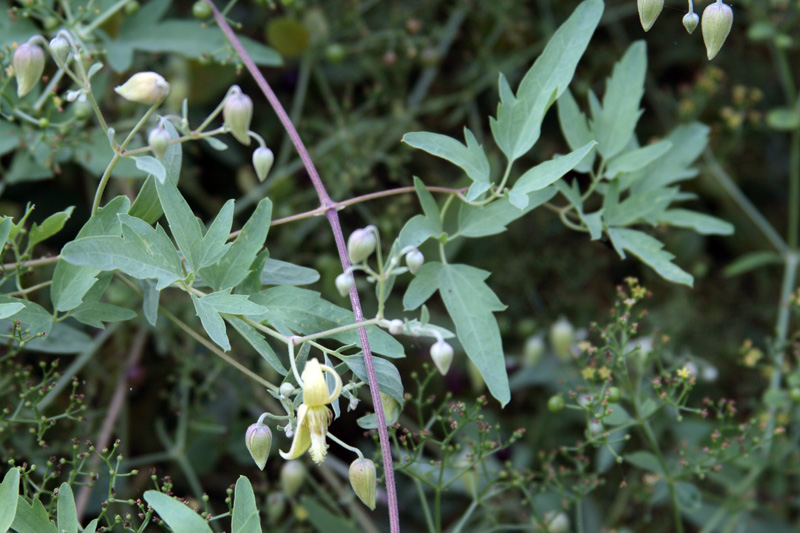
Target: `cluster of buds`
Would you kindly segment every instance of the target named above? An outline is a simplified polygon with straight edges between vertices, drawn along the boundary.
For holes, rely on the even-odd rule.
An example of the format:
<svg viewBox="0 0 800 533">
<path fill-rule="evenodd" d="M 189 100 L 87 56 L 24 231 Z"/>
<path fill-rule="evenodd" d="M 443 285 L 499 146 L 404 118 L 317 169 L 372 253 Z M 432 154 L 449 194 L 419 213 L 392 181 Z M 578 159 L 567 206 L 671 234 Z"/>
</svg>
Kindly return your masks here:
<svg viewBox="0 0 800 533">
<path fill-rule="evenodd" d="M 704 42 L 707 50 L 707 55 L 709 60 L 713 59 L 719 52 L 731 30 L 733 21 L 733 12 L 730 6 L 726 4 L 721 0 L 716 0 L 706 7 L 702 16 L 702 30 Z M 641 24 L 645 31 L 649 31 L 662 11 L 664 4 L 664 0 L 636 0 Z M 701 21 L 700 17 L 694 12 L 693 0 L 688 0 L 688 12 L 684 16 L 682 22 L 689 35 L 693 33 Z"/>
</svg>

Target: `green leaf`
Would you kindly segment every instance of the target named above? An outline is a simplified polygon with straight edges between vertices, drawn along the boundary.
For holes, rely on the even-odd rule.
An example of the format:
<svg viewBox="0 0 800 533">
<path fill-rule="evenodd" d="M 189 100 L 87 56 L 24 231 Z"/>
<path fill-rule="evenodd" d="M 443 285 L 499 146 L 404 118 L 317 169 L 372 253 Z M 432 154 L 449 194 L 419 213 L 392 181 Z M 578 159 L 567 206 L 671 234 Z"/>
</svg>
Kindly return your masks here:
<svg viewBox="0 0 800 533">
<path fill-rule="evenodd" d="M 574 150 L 579 148 L 589 142 L 594 140 L 594 136 L 589 127 L 587 119 L 584 113 L 582 113 L 570 90 L 564 91 L 557 101 L 557 108 L 559 121 L 562 133 L 568 144 L 570 149 Z M 588 172 L 592 169 L 596 155 L 596 149 L 594 149 L 575 167 L 575 171 L 584 173 Z"/>
<path fill-rule="evenodd" d="M 466 146 L 449 136 L 427 132 L 413 132 L 405 134 L 402 141 L 409 145 L 449 161 L 464 170 L 473 183 L 466 196 L 467 201 L 475 200 L 490 187 L 490 169 L 488 160 L 483 149 L 469 129 L 464 127 L 464 133 L 466 141 Z"/>
<path fill-rule="evenodd" d="M 153 176 L 159 184 L 164 184 L 166 179 L 166 170 L 163 164 L 159 160 L 152 156 L 132 156 L 133 159 L 137 168 L 148 174 Z"/>
<path fill-rule="evenodd" d="M 13 225 L 13 221 L 11 217 L 6 216 L 1 218 L 3 219 L 0 222 L 0 257 L 2 257 L 2 254 L 5 250 L 5 246 L 8 240 Z"/>
<path fill-rule="evenodd" d="M 396 244 L 399 250 L 407 246 L 411 246 L 418 247 L 427 240 L 432 237 L 438 237 L 440 234 L 440 228 L 439 224 L 433 222 L 424 215 L 416 215 L 407 222 L 402 229 L 397 239 Z"/>
<path fill-rule="evenodd" d="M 605 174 L 605 179 L 615 179 L 619 174 L 637 171 L 646 166 L 656 159 L 662 156 L 672 148 L 672 144 L 666 140 L 662 141 L 619 154 L 609 161 Z"/>
<path fill-rule="evenodd" d="M 644 85 L 647 63 L 645 41 L 636 41 L 630 46 L 621 60 L 616 64 L 611 77 L 607 80 L 601 113 L 593 117 L 592 129 L 599 144 L 598 150 L 606 159 L 610 159 L 624 149 L 633 135 L 641 112 L 639 108 L 644 90 Z"/>
<path fill-rule="evenodd" d="M 105 271 L 119 270 L 137 279 L 148 279 L 152 278 L 158 280 L 157 289 L 161 290 L 184 276 L 181 263 L 176 249 L 163 229 L 159 225 L 154 229 L 142 220 L 125 214 L 119 214 L 122 225 L 122 238 L 111 236 L 95 236 L 78 239 L 66 245 L 62 251 L 62 258 L 73 264 L 90 266 Z"/>
<path fill-rule="evenodd" d="M 34 223 L 31 228 L 29 235 L 28 250 L 30 250 L 37 244 L 45 240 L 59 232 L 70 217 L 74 209 L 74 205 L 62 211 L 54 214 L 50 216 L 42 222 L 41 226 Z"/>
<path fill-rule="evenodd" d="M 372 359 L 379 387 L 381 391 L 389 395 L 396 400 L 402 405 L 404 401 L 403 397 L 404 391 L 401 377 L 398 370 L 394 364 L 387 360 L 379 357 L 373 357 Z M 363 354 L 343 358 L 345 363 L 356 376 L 364 382 L 368 383 L 368 378 Z"/>
<path fill-rule="evenodd" d="M 240 232 L 238 236 L 218 262 L 200 270 L 201 277 L 210 286 L 216 290 L 221 290 L 235 287 L 250 273 L 251 267 L 266 239 L 271 222 L 272 204 L 268 198 L 264 198 L 258 204 L 255 211 Z"/>
<path fill-rule="evenodd" d="M 309 521 L 317 533 L 329 533 L 333 532 L 340 533 L 358 533 L 359 529 L 356 525 L 340 516 L 334 514 L 318 502 L 315 498 L 304 496 L 301 500 L 301 504 L 308 512 Z"/>
<path fill-rule="evenodd" d="M 610 228 L 606 231 L 615 249 L 621 258 L 625 259 L 625 249 L 630 252 L 652 268 L 662 277 L 667 280 L 678 283 L 693 286 L 693 277 L 672 263 L 673 255 L 663 250 L 663 244 L 656 239 L 640 231 L 621 228 Z"/>
<path fill-rule="evenodd" d="M 497 234 L 506 231 L 506 226 L 550 200 L 557 192 L 553 186 L 527 194 L 526 208 L 520 209 L 512 205 L 508 197 L 502 198 L 483 206 L 478 206 L 462 203 L 458 214 L 458 235 L 475 238 Z"/>
<path fill-rule="evenodd" d="M 604 3 L 600 0 L 586 0 L 578 6 L 570 17 L 553 35 L 542 53 L 520 83 L 515 99 L 511 100 L 507 91 L 501 89 L 501 96 L 506 95 L 498 106 L 497 118 L 491 118 L 490 123 L 493 135 L 498 145 L 511 162 L 528 152 L 538 139 L 541 131 L 541 123 L 548 108 L 568 87 L 573 77 L 578 62 L 586 49 L 603 13 Z"/>
<path fill-rule="evenodd" d="M 247 295 L 231 294 L 232 288 L 221 291 L 215 292 L 199 298 L 195 294 L 191 295 L 194 306 L 204 328 L 214 342 L 227 351 L 231 348 L 221 313 L 246 316 L 260 315 L 266 312 L 266 308 L 250 301 Z"/>
<path fill-rule="evenodd" d="M 281 375 L 287 375 L 288 371 L 284 366 L 262 334 L 254 328 L 239 318 L 231 316 L 225 316 L 226 321 L 256 350 L 256 352 Z"/>
<path fill-rule="evenodd" d="M 96 302 L 82 304 L 72 312 L 70 316 L 83 323 L 100 329 L 104 329 L 104 322 L 119 322 L 133 319 L 137 317 L 137 313 L 132 310 L 111 304 Z"/>
<path fill-rule="evenodd" d="M 85 295 L 95 283 L 100 270 L 90 266 L 80 266 L 72 264 L 61 258 L 54 269 L 52 284 L 50 288 L 50 295 L 55 311 L 62 312 L 72 310 L 81 304 Z M 118 214 L 127 212 L 130 206 L 130 200 L 124 196 L 117 196 L 87 221 L 77 235 L 76 239 L 94 236 L 119 236 L 122 230 Z"/>
<path fill-rule="evenodd" d="M 690 228 L 696 232 L 705 235 L 730 235 L 734 233 L 734 229 L 733 225 L 723 220 L 709 215 L 682 209 L 672 209 L 664 212 L 657 219 L 659 223 L 665 224 L 676 227 Z"/>
<path fill-rule="evenodd" d="M 19 494 L 16 512 L 11 528 L 18 533 L 58 533 L 55 525 L 49 520 L 49 516 L 47 511 L 42 503 L 39 499 L 34 499 L 32 504 L 28 504 L 26 500 Z"/>
<path fill-rule="evenodd" d="M 669 151 L 640 170 L 619 177 L 622 191 L 631 186 L 635 194 L 667 186 L 679 181 L 688 179 L 697 175 L 698 171 L 689 167 L 703 152 L 707 145 L 710 128 L 702 123 L 694 123 L 678 126 L 664 139 L 672 145 Z"/>
<path fill-rule="evenodd" d="M 130 209 L 129 214 L 141 219 L 150 224 L 155 223 L 163 213 L 156 188 L 156 179 L 150 174 L 145 181 Z M 160 160 L 166 172 L 167 179 L 172 183 L 177 186 L 179 179 L 182 162 L 182 143 L 173 143 L 168 146 L 167 150 Z M 177 139 L 179 134 L 173 125 L 167 120 L 165 127 L 171 139 Z"/>
<path fill-rule="evenodd" d="M 193 253 L 198 249 L 198 245 L 203 242 L 203 227 L 174 183 L 170 182 L 156 181 L 156 189 L 160 203 L 168 222 L 170 231 L 179 249 L 183 254 L 186 262 L 188 271 L 193 272 L 197 271 L 201 265 Z M 232 221 L 232 205 L 229 213 Z M 204 250 L 201 246 L 199 250 Z"/>
<path fill-rule="evenodd" d="M 568 154 L 542 163 L 526 171 L 515 183 L 511 191 L 510 202 L 521 210 L 528 206 L 528 193 L 540 190 L 554 183 L 575 167 L 589 153 L 596 144 L 594 140 Z"/>
<path fill-rule="evenodd" d="M 413 310 L 426 301 L 437 288 L 455 325 L 457 336 L 470 359 L 480 372 L 492 395 L 504 405 L 510 400 L 510 392 L 499 328 L 492 312 L 506 309 L 495 294 L 484 282 L 490 273 L 465 265 L 432 262 L 426 264 L 420 269 L 404 295 L 403 304 L 407 310 Z"/>
<path fill-rule="evenodd" d="M 581 220 L 589 230 L 591 239 L 596 240 L 602 236 L 603 222 L 602 217 L 603 213 L 603 209 L 590 214 L 586 214 L 583 209 L 583 201 L 577 180 L 574 180 L 571 187 L 563 181 L 558 181 L 553 184 L 575 208 Z"/>
<path fill-rule="evenodd" d="M 699 489 L 694 484 L 682 481 L 675 482 L 675 490 L 679 507 L 684 512 L 696 512 L 702 507 L 702 495 Z"/>
<path fill-rule="evenodd" d="M 258 520 L 254 521 L 248 520 L 254 515 L 258 518 L 258 510 L 252 486 L 247 477 L 243 476 L 239 476 L 235 486 L 233 511 L 232 512 L 232 533 L 261 533 L 262 529 Z"/>
<path fill-rule="evenodd" d="M 355 323 L 353 312 L 337 306 L 321 298 L 319 293 L 305 289 L 289 286 L 279 286 L 267 289 L 250 297 L 252 301 L 267 308 L 266 312 L 254 320 L 266 321 L 276 326 L 280 325 L 303 336 Z M 373 352 L 394 358 L 405 357 L 404 347 L 393 336 L 375 326 L 370 326 L 366 328 L 370 345 Z M 356 329 L 333 334 L 329 337 L 347 345 L 361 345 Z"/>
<path fill-rule="evenodd" d="M 91 348 L 92 344 L 92 338 L 82 331 L 63 322 L 54 322 L 50 331 L 46 336 L 33 340 L 26 345 L 26 350 L 45 353 L 60 354 L 79 354 Z"/>
<path fill-rule="evenodd" d="M 12 321 L 18 320 L 21 322 L 23 330 L 30 329 L 30 335 L 33 336 L 41 333 L 48 334 L 50 333 L 53 323 L 51 314 L 41 306 L 31 301 L 19 299 L 0 294 L 0 304 L 16 304 L 23 305 L 24 309 L 18 311 L 10 318 L 0 319 L 0 331 L 9 332 L 12 328 Z M 39 341 L 39 339 L 30 341 L 29 345 Z"/>
<path fill-rule="evenodd" d="M 197 239 L 190 243 L 190 252 L 196 263 L 196 269 L 202 268 L 213 264 L 223 257 L 231 245 L 226 242 L 232 226 L 234 207 L 234 201 L 231 199 L 225 203 L 215 219 L 202 239 Z"/>
<path fill-rule="evenodd" d="M 767 265 L 781 265 L 784 261 L 781 255 L 771 251 L 759 251 L 747 253 L 741 256 L 724 268 L 723 273 L 724 277 L 734 277 L 757 269 Z"/>
<path fill-rule="evenodd" d="M 0 319 L 4 319 L 10 317 L 14 315 L 26 307 L 24 304 L 16 302 L 12 303 L 0 303 Z"/>
<path fill-rule="evenodd" d="M 186 505 L 173 498 L 155 490 L 149 490 L 144 493 L 144 498 L 149 505 L 154 509 L 174 533 L 213 533 L 205 520 L 194 511 Z"/>
<path fill-rule="evenodd" d="M 637 451 L 624 456 L 624 460 L 639 468 L 665 476 L 666 474 L 663 470 L 659 461 L 655 455 L 649 452 L 643 451 Z"/>
<path fill-rule="evenodd" d="M 57 503 L 57 527 L 58 533 L 77 533 L 79 525 L 78 521 L 77 512 L 74 496 L 71 488 L 68 483 L 64 482 L 59 487 Z"/>
<path fill-rule="evenodd" d="M 143 298 L 143 311 L 146 319 L 150 325 L 155 326 L 157 321 L 160 292 L 156 287 L 156 283 L 154 280 L 142 279 L 140 282 L 140 286 L 142 290 Z"/>
<path fill-rule="evenodd" d="M 441 222 L 441 216 L 439 207 L 432 195 L 427 189 L 422 181 L 418 177 L 414 176 L 414 185 L 415 191 L 419 199 L 424 215 L 430 222 L 432 227 L 436 227 L 439 233 L 443 232 Z"/>
<path fill-rule="evenodd" d="M 5 474 L 2 484 L 0 484 L 0 510 L 3 510 L 0 514 L 0 533 L 5 533 L 13 523 L 15 518 L 18 502 L 20 474 L 18 467 L 12 467 Z"/>
<path fill-rule="evenodd" d="M 320 274 L 316 270 L 309 268 L 270 258 L 266 262 L 261 274 L 261 285 L 306 285 L 314 283 L 320 279 Z"/>
<path fill-rule="evenodd" d="M 83 533 L 95 533 L 98 525 L 98 519 L 94 519 L 84 528 Z"/>
<path fill-rule="evenodd" d="M 680 192 L 676 186 L 672 188 L 652 190 L 631 196 L 622 202 L 610 208 L 604 208 L 603 219 L 608 226 L 626 226 L 645 218 L 658 218 Z"/>
</svg>

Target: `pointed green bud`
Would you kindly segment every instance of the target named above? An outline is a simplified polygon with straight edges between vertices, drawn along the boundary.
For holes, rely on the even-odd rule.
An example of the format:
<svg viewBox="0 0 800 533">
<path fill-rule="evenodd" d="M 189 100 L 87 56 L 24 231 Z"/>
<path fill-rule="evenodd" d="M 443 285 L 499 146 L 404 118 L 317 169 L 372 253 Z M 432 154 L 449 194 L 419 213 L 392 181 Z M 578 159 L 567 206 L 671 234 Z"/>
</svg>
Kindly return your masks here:
<svg viewBox="0 0 800 533">
<path fill-rule="evenodd" d="M 339 293 L 342 297 L 346 297 L 349 293 L 354 284 L 352 275 L 343 273 L 337 276 L 335 280 L 335 284 L 337 289 Z"/>
<path fill-rule="evenodd" d="M 441 375 L 445 376 L 448 372 L 453 359 L 454 352 L 452 346 L 444 340 L 439 340 L 431 346 L 430 354 L 433 361 Z"/>
<path fill-rule="evenodd" d="M 549 333 L 550 344 L 554 352 L 563 360 L 569 359 L 570 349 L 575 341 L 574 327 L 566 318 L 562 317 L 551 326 Z"/>
<path fill-rule="evenodd" d="M 231 133 L 239 142 L 246 146 L 250 145 L 250 138 L 248 134 L 253 113 L 253 103 L 250 97 L 244 94 L 238 86 L 234 86 L 233 90 L 227 98 L 223 107 L 223 118 Z"/>
<path fill-rule="evenodd" d="M 528 338 L 525 343 L 522 356 L 522 366 L 529 368 L 536 366 L 543 356 L 545 348 L 544 342 L 542 339 L 541 335 L 535 335 Z"/>
<path fill-rule="evenodd" d="M 390 395 L 383 392 L 380 392 L 381 403 L 383 408 L 387 426 L 394 424 L 398 420 L 402 407 L 398 401 Z"/>
<path fill-rule="evenodd" d="M 252 158 L 252 162 L 256 172 L 259 181 L 263 182 L 266 178 L 274 162 L 274 154 L 268 147 L 259 147 L 254 152 Z"/>
<path fill-rule="evenodd" d="M 682 22 L 685 28 L 689 34 L 692 34 L 700 22 L 700 18 L 695 12 L 690 12 L 683 16 Z"/>
<path fill-rule="evenodd" d="M 165 128 L 159 127 L 152 130 L 151 131 L 148 136 L 148 140 L 150 147 L 156 158 L 160 160 L 165 154 L 169 146 L 170 138 L 169 134 Z"/>
<path fill-rule="evenodd" d="M 70 51 L 70 45 L 66 38 L 60 35 L 56 35 L 49 43 L 49 48 L 52 55 L 58 65 L 63 65 L 65 62 Z"/>
<path fill-rule="evenodd" d="M 19 98 L 24 97 L 34 88 L 41 78 L 44 70 L 45 62 L 45 58 L 43 50 L 38 46 L 29 42 L 18 46 L 13 55 L 12 60 L 12 65 L 17 81 L 17 93 Z"/>
<path fill-rule="evenodd" d="M 544 514 L 544 519 L 547 525 L 547 530 L 551 533 L 568 533 L 570 530 L 570 521 L 568 516 L 563 511 L 550 511 Z"/>
<path fill-rule="evenodd" d="M 702 18 L 702 31 L 704 40 L 707 50 L 707 55 L 709 60 L 713 59 L 719 52 L 728 36 L 732 27 L 733 19 L 733 12 L 731 7 L 719 0 L 715 3 L 711 4 L 705 8 Z"/>
<path fill-rule="evenodd" d="M 349 258 L 352 264 L 358 264 L 364 261 L 375 251 L 377 244 L 376 236 L 372 228 L 369 227 L 355 230 L 350 236 L 348 240 L 347 246 Z"/>
<path fill-rule="evenodd" d="M 392 335 L 396 335 L 401 334 L 405 331 L 405 326 L 403 321 L 399 319 L 394 319 L 389 322 L 388 330 Z"/>
<path fill-rule="evenodd" d="M 289 498 L 293 498 L 303 485 L 306 473 L 306 469 L 302 462 L 298 460 L 289 460 L 281 467 L 280 478 L 281 487 L 285 495 Z"/>
<path fill-rule="evenodd" d="M 272 434 L 269 427 L 260 423 L 256 423 L 249 426 L 246 433 L 246 446 L 251 456 L 259 468 L 263 470 L 266 464 L 269 454 L 272 442 Z"/>
<path fill-rule="evenodd" d="M 156 104 L 162 101 L 169 93 L 170 89 L 170 85 L 161 75 L 154 72 L 140 72 L 135 74 L 122 85 L 114 89 L 118 94 L 128 101 L 150 105 Z"/>
<path fill-rule="evenodd" d="M 414 249 L 406 254 L 405 259 L 410 272 L 414 275 L 419 270 L 424 263 L 425 259 L 423 254 L 417 249 Z"/>
<path fill-rule="evenodd" d="M 279 388 L 279 392 L 282 397 L 287 398 L 294 392 L 295 388 L 292 384 L 288 382 L 284 382 Z"/>
<path fill-rule="evenodd" d="M 638 11 L 639 13 L 641 25 L 646 32 L 650 30 L 659 16 L 664 6 L 664 0 L 637 0 Z"/>
<path fill-rule="evenodd" d="M 376 491 L 377 485 L 375 464 L 371 459 L 361 458 L 354 461 L 351 465 L 349 471 L 349 477 L 351 485 L 355 493 L 358 497 L 370 510 L 374 510 L 376 505 Z"/>
</svg>

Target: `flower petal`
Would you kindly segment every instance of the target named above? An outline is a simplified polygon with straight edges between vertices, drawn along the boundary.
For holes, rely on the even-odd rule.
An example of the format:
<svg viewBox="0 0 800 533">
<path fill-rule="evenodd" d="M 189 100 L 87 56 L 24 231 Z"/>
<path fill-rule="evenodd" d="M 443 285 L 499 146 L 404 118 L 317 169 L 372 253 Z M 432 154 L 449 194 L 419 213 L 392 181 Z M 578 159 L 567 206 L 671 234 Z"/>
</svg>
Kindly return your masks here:
<svg viewBox="0 0 800 533">
<path fill-rule="evenodd" d="M 297 413 L 297 426 L 290 450 L 285 453 L 279 450 L 281 457 L 286 460 L 296 459 L 308 449 L 311 444 L 311 437 L 305 419 L 308 408 L 305 404 L 301 404 Z"/>
<path fill-rule="evenodd" d="M 309 359 L 306 363 L 302 376 L 303 382 L 303 403 L 311 407 L 322 406 L 327 404 L 330 396 L 324 375 L 319 362 L 317 359 Z"/>
</svg>

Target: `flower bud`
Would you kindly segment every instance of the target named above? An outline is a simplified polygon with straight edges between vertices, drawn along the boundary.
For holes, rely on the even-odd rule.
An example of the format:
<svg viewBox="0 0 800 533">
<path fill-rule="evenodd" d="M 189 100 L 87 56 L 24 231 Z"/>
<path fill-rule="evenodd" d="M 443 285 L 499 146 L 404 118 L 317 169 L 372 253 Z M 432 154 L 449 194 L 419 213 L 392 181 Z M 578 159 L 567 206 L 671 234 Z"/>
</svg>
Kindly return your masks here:
<svg viewBox="0 0 800 533">
<path fill-rule="evenodd" d="M 637 0 L 637 4 L 640 18 L 641 25 L 646 32 L 650 30 L 660 14 L 664 5 L 664 0 Z"/>
<path fill-rule="evenodd" d="M 302 487 L 306 473 L 306 469 L 302 462 L 297 460 L 292 460 L 287 462 L 281 467 L 280 477 L 280 481 L 283 492 L 288 498 L 292 498 L 298 491 Z"/>
<path fill-rule="evenodd" d="M 571 323 L 563 317 L 562 317 L 550 327 L 549 338 L 550 344 L 553 350 L 562 360 L 566 360 L 570 353 L 570 349 L 574 342 L 574 329 Z"/>
<path fill-rule="evenodd" d="M 45 58 L 43 50 L 38 46 L 34 44 L 24 43 L 17 47 L 12 58 L 12 65 L 17 81 L 17 92 L 19 99 L 28 94 L 36 85 L 40 80 L 44 70 L 45 62 Z"/>
<path fill-rule="evenodd" d="M 362 228 L 354 231 L 349 237 L 347 245 L 348 253 L 351 263 L 356 264 L 363 262 L 375 251 L 377 244 L 375 233 L 369 228 Z"/>
<path fill-rule="evenodd" d="M 371 510 L 375 510 L 376 492 L 377 485 L 376 476 L 376 469 L 373 461 L 365 458 L 359 458 L 352 463 L 349 470 L 349 477 L 351 485 L 355 493 L 362 502 Z"/>
<path fill-rule="evenodd" d="M 733 14 L 731 7 L 719 0 L 715 3 L 711 4 L 705 8 L 702 18 L 702 31 L 704 40 L 707 50 L 707 55 L 709 60 L 713 59 L 719 52 L 732 28 Z"/>
<path fill-rule="evenodd" d="M 405 259 L 410 272 L 414 275 L 419 270 L 424 263 L 425 259 L 423 254 L 417 249 L 414 249 L 406 254 Z"/>
<path fill-rule="evenodd" d="M 568 533 L 570 529 L 570 521 L 568 516 L 563 512 L 550 511 L 544 514 L 544 519 L 547 525 L 547 530 L 551 533 Z"/>
<path fill-rule="evenodd" d="M 279 392 L 282 397 L 287 398 L 294 392 L 295 388 L 290 382 L 285 382 L 280 385 Z"/>
<path fill-rule="evenodd" d="M 544 342 L 542 339 L 541 335 L 535 335 L 528 338 L 525 343 L 522 356 L 522 366 L 529 368 L 531 368 L 537 365 L 544 353 L 545 347 Z"/>
<path fill-rule="evenodd" d="M 399 319 L 392 319 L 389 323 L 388 327 L 388 331 L 393 335 L 398 335 L 403 333 L 405 329 L 405 326 L 403 321 Z"/>
<path fill-rule="evenodd" d="M 266 178 L 274 162 L 274 154 L 269 148 L 263 147 L 259 147 L 254 152 L 252 158 L 252 162 L 259 180 L 263 182 Z"/>
<path fill-rule="evenodd" d="M 700 22 L 700 18 L 695 12 L 690 12 L 683 16 L 682 22 L 685 28 L 689 34 L 692 34 Z"/>
<path fill-rule="evenodd" d="M 380 391 L 380 396 L 387 426 L 394 424 L 398 419 L 402 409 L 400 404 L 392 396 Z"/>
<path fill-rule="evenodd" d="M 52 55 L 58 65 L 63 65 L 70 51 L 70 46 L 68 41 L 61 35 L 57 35 L 49 42 L 49 48 Z"/>
<path fill-rule="evenodd" d="M 452 362 L 454 353 L 452 346 L 444 340 L 440 340 L 433 344 L 430 351 L 430 354 L 433 361 L 441 375 L 446 375 Z"/>
<path fill-rule="evenodd" d="M 285 496 L 280 492 L 271 492 L 267 498 L 267 517 L 270 524 L 274 524 L 277 523 L 285 512 Z"/>
<path fill-rule="evenodd" d="M 238 86 L 234 86 L 234 91 L 227 98 L 223 107 L 223 115 L 225 123 L 228 127 L 232 135 L 241 143 L 247 147 L 250 143 L 250 138 L 248 134 L 253 113 L 253 103 L 250 97 L 241 92 Z"/>
<path fill-rule="evenodd" d="M 160 102 L 169 94 L 170 88 L 170 84 L 159 74 L 150 71 L 136 73 L 123 84 L 114 89 L 118 94 L 128 101 L 152 105 Z"/>
<path fill-rule="evenodd" d="M 170 138 L 169 134 L 165 128 L 159 127 L 152 130 L 151 131 L 148 136 L 148 141 L 152 151 L 157 159 L 161 159 L 165 154 L 169 146 Z"/>
<path fill-rule="evenodd" d="M 335 284 L 337 289 L 339 293 L 342 297 L 346 297 L 349 293 L 353 285 L 353 278 L 351 274 L 342 273 L 337 276 L 335 280 Z"/>
<path fill-rule="evenodd" d="M 246 446 L 251 456 L 256 463 L 259 469 L 263 470 L 266 464 L 270 451 L 272 440 L 272 434 L 269 426 L 257 423 L 249 426 L 246 433 Z"/>
</svg>

